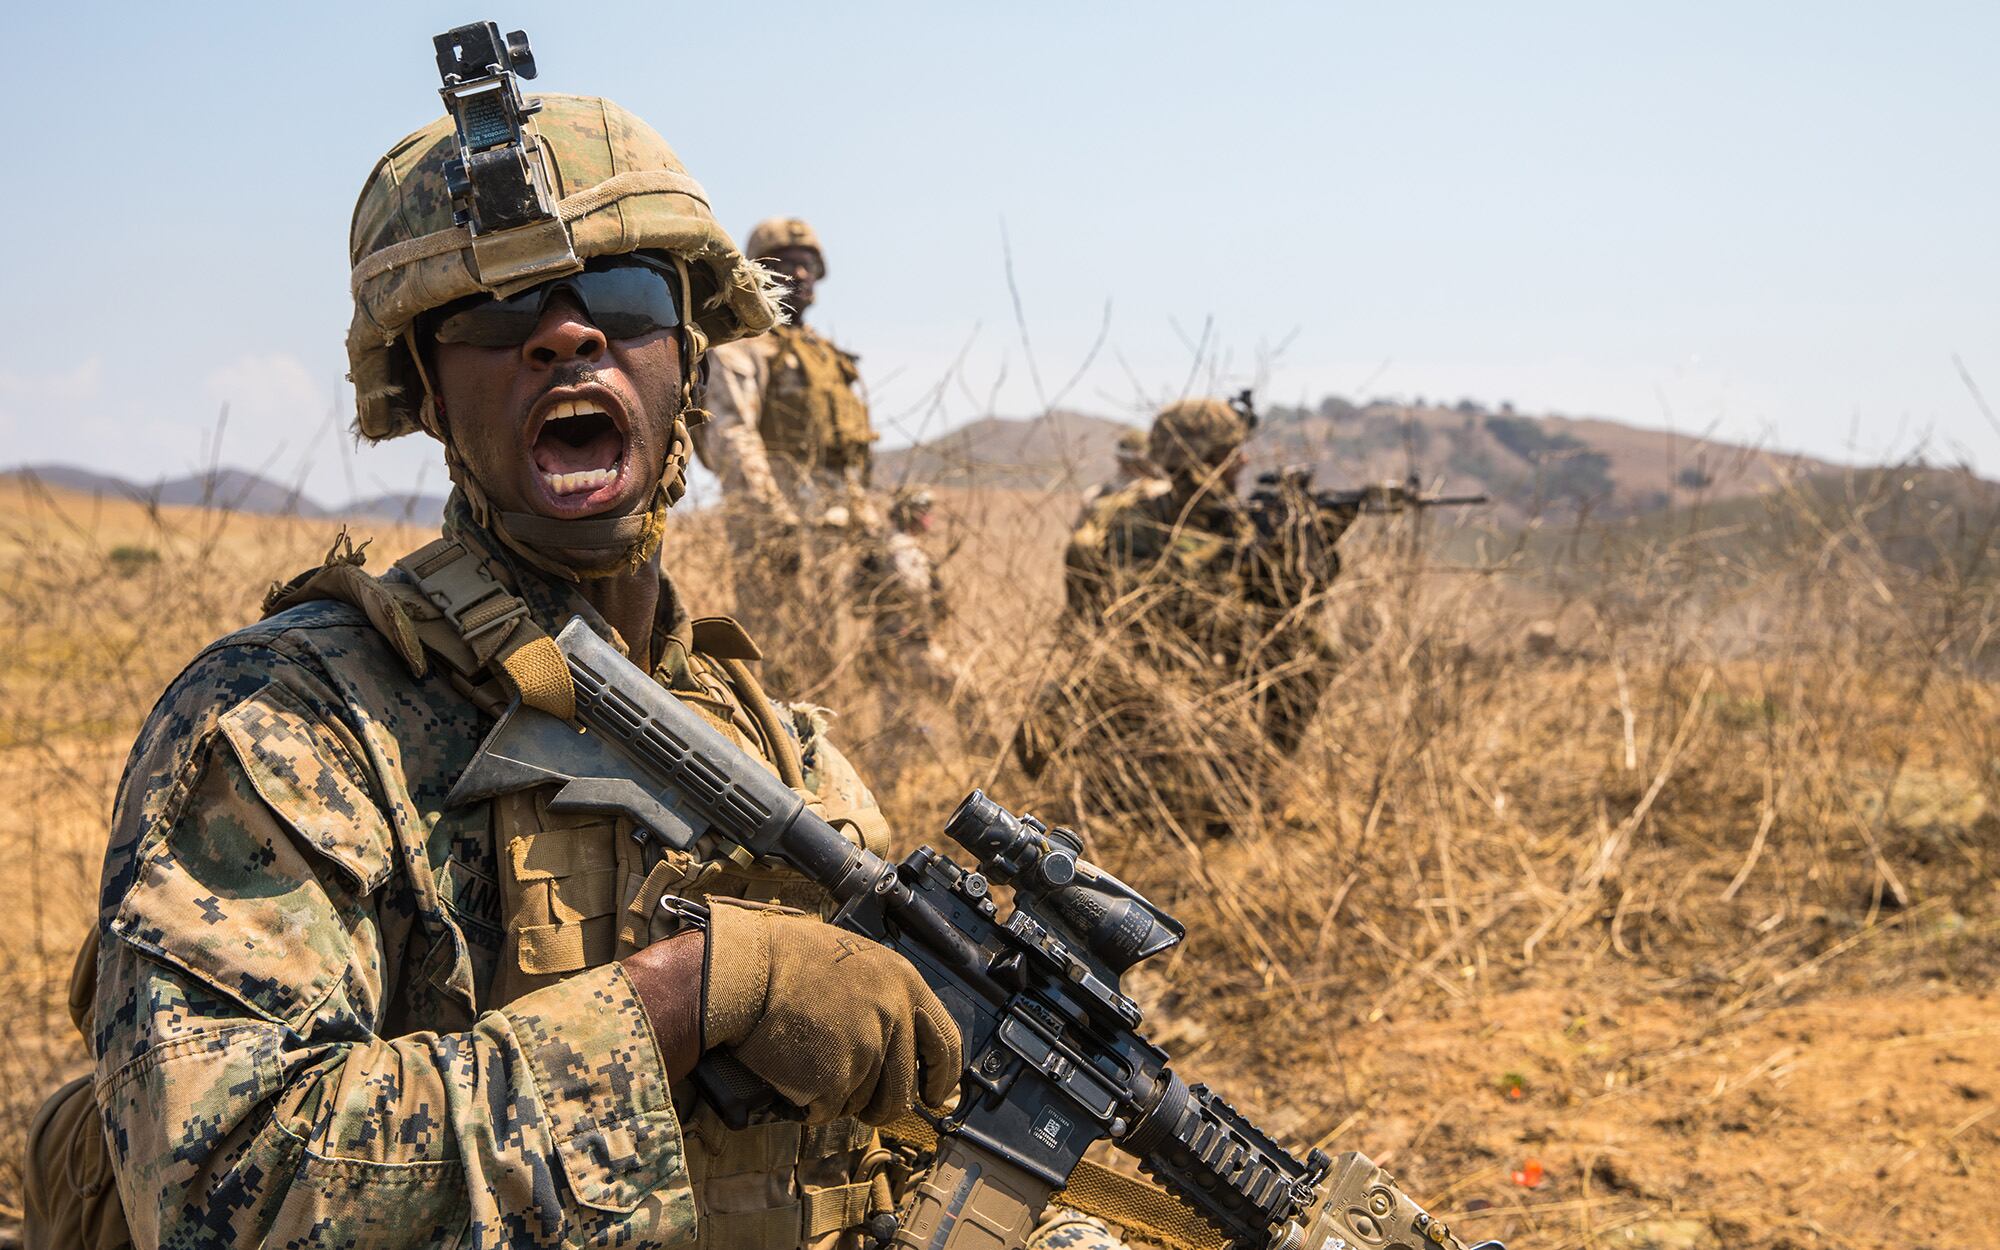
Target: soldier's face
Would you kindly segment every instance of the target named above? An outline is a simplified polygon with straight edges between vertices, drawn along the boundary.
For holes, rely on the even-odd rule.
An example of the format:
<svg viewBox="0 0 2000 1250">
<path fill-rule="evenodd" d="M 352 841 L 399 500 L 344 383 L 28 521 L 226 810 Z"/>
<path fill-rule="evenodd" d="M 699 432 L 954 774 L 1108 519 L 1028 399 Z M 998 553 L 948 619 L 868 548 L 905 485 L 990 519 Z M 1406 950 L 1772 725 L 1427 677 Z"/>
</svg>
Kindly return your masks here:
<svg viewBox="0 0 2000 1250">
<path fill-rule="evenodd" d="M 781 302 L 795 316 L 810 307 L 814 301 L 816 283 L 824 269 L 818 251 L 808 247 L 786 246 L 761 259 L 762 264 L 782 278 L 789 290 Z"/>
<path fill-rule="evenodd" d="M 444 419 L 465 465 L 498 509 L 560 519 L 629 514 L 647 508 L 663 472 L 682 395 L 683 372 L 677 330 L 661 329 L 630 339 L 610 339 L 567 293 L 552 297 L 530 337 L 518 346 L 494 348 L 457 343 L 435 343 L 435 376 Z"/>
</svg>

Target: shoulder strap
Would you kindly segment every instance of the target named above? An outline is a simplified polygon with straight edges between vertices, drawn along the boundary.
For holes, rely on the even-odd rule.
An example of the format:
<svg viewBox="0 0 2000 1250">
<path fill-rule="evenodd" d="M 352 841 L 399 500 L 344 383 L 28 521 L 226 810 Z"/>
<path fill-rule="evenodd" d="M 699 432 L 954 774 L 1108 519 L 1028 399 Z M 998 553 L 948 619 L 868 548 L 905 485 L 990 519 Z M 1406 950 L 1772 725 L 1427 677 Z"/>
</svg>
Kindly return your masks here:
<svg viewBox="0 0 2000 1250">
<path fill-rule="evenodd" d="M 696 618 L 692 623 L 692 642 L 694 651 L 719 659 L 761 660 L 764 656 L 742 625 L 731 616 Z"/>
<path fill-rule="evenodd" d="M 417 677 L 423 677 L 429 668 L 413 617 L 391 587 L 363 571 L 367 542 L 356 548 L 344 529 L 336 537 L 322 565 L 299 574 L 283 584 L 272 584 L 261 605 L 266 618 L 303 603 L 329 600 L 343 603 L 362 611 Z"/>
<path fill-rule="evenodd" d="M 469 679 L 482 671 L 497 677 L 526 704 L 567 721 L 575 717 L 575 688 L 566 664 L 553 639 L 531 619 L 526 603 L 511 590 L 493 564 L 456 539 L 445 536 L 400 559 L 395 565 L 409 575 L 449 632 L 448 643 L 455 642 L 463 651 L 448 646 L 443 650 L 448 663 L 471 656 L 470 667 L 453 666 Z"/>
<path fill-rule="evenodd" d="M 526 603 L 513 593 L 491 563 L 454 538 L 440 538 L 395 562 L 415 583 L 411 587 L 376 578 L 363 570 L 364 556 L 342 532 L 322 565 L 272 589 L 263 603 L 266 616 L 305 602 L 331 599 L 360 609 L 418 678 L 426 675 L 434 657 L 465 682 L 468 694 L 484 707 L 494 700 L 482 698 L 477 686 L 492 677 L 525 703 L 566 720 L 575 716 L 574 685 L 555 641 L 529 617 Z"/>
</svg>

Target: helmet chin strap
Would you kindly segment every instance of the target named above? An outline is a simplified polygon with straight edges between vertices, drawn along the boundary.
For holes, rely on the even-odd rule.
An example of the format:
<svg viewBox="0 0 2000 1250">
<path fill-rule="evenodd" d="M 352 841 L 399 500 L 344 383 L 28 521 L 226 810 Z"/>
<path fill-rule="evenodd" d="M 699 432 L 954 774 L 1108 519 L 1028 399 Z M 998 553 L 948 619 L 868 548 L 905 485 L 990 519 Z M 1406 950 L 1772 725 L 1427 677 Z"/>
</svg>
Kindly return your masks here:
<svg viewBox="0 0 2000 1250">
<path fill-rule="evenodd" d="M 487 526 L 508 545 L 540 567 L 574 581 L 619 576 L 639 569 L 660 549 L 668 505 L 663 488 L 656 490 L 647 510 L 622 516 L 560 520 L 531 513 L 499 512 Z"/>
</svg>

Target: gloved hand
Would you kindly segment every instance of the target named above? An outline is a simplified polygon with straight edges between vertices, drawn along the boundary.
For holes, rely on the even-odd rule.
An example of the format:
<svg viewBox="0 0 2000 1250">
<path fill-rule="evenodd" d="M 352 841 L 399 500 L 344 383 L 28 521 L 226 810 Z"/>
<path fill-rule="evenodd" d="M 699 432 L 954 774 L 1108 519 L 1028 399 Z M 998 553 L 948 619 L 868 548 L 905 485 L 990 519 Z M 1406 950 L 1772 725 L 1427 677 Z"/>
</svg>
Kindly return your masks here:
<svg viewBox="0 0 2000 1250">
<path fill-rule="evenodd" d="M 912 965 L 892 950 L 797 911 L 711 898 L 702 1007 L 703 1048 L 730 1045 L 737 1059 L 791 1102 L 805 1109 L 812 1123 L 853 1115 L 871 1124 L 886 1124 L 907 1112 L 920 1093 L 926 1105 L 941 1106 L 956 1089 L 962 1066 L 960 1038 L 952 1019 Z"/>
</svg>

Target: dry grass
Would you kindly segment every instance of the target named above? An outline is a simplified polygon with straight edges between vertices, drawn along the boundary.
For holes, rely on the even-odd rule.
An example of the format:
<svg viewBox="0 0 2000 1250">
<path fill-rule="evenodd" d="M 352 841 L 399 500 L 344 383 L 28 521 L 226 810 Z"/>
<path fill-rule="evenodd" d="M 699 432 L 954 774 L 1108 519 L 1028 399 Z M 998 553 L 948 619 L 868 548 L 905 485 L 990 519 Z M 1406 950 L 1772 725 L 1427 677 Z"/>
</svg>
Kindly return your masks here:
<svg viewBox="0 0 2000 1250">
<path fill-rule="evenodd" d="M 1294 765 L 1257 776 L 1227 838 L 1202 838 L 1169 819 L 1098 817 L 1087 831 L 1106 863 L 1189 923 L 1191 940 L 1139 979 L 1182 1070 L 1219 1084 L 1293 1140 L 1369 1150 L 1470 1232 L 1537 1247 L 1620 1245 L 1668 1220 L 1746 1246 L 1970 1244 L 2000 1216 L 1999 1020 L 1990 997 L 1999 909 L 1991 880 L 1996 802 L 1992 503 L 1897 516 L 1901 478 L 1857 479 L 1850 494 L 1780 490 L 1751 510 L 1642 533 L 1541 533 L 1444 567 L 1412 521 L 1366 522 L 1345 541 L 1350 570 L 1327 597 L 1344 645 L 1326 700 Z M 62 1007 L 71 951 L 89 916 L 110 795 L 132 732 L 163 685 L 204 641 L 253 615 L 264 584 L 319 558 L 332 526 L 59 499 L 8 486 L 0 544 L 0 782 L 9 812 L 0 883 L 21 919 L 1 929 L 0 1209 L 18 1203 L 17 1144 L 42 1090 L 83 1063 Z M 868 688 L 843 652 L 811 698 L 847 712 L 836 727 L 909 843 L 930 838 L 967 787 L 980 783 L 1017 810 L 1077 811 L 1129 757 L 1114 742 L 1074 755 L 1031 785 L 1003 749 L 1035 691 L 1079 662 L 1088 644 L 1056 646 L 1060 545 L 1073 495 L 948 492 L 945 575 L 958 606 L 946 639 L 970 679 L 943 699 Z M 731 567 L 719 523 L 699 513 L 678 523 L 669 549 L 698 612 L 728 610 Z M 1242 767 L 1243 753 L 1182 700 L 1207 729 L 1179 732 L 1215 770 Z M 1523 1189 L 1508 1174 L 1532 1155 L 1550 1179 Z M 376 549 L 397 554 L 420 536 L 382 533 Z"/>
</svg>

